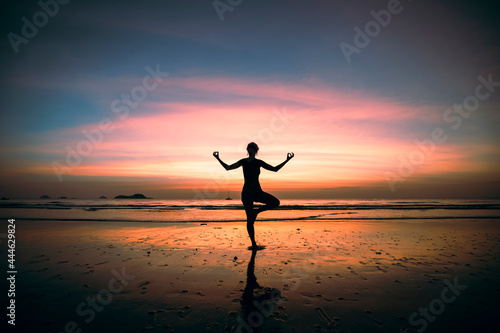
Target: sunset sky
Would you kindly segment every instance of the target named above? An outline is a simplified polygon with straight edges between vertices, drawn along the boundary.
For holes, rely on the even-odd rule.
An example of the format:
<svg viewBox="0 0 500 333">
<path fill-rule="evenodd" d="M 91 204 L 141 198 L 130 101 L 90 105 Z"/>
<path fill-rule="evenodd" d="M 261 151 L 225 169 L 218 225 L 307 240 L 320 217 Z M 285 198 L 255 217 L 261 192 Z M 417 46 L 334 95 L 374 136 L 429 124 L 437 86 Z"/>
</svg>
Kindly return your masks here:
<svg viewBox="0 0 500 333">
<path fill-rule="evenodd" d="M 43 195 L 88 198 L 138 193 L 157 198 L 225 198 L 229 189 L 236 198 L 243 182 L 242 169 L 226 172 L 211 155 L 216 149 L 228 164 L 246 156 L 245 145 L 252 140 L 260 146 L 259 157 L 272 165 L 282 162 L 290 151 L 296 155 L 279 173 L 261 172 L 262 187 L 285 198 L 500 198 L 500 27 L 496 2 L 450 1 L 414 1 L 240 0 L 200 1 L 178 0 L 150 1 L 91 1 L 49 5 L 52 15 L 38 14 L 42 9 L 36 1 L 19 1 L 3 6 L 1 13 L 1 126 L 0 197 L 37 198 Z M 26 25 L 36 20 L 39 26 L 36 33 Z"/>
</svg>

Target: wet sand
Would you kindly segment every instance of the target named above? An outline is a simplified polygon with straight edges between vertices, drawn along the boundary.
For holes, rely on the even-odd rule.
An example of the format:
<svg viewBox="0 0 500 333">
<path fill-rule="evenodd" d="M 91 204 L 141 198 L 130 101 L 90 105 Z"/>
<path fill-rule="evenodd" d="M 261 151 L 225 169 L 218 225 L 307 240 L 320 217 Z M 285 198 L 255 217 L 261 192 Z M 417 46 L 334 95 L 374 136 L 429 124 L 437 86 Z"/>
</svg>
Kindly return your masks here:
<svg viewBox="0 0 500 333">
<path fill-rule="evenodd" d="M 16 331 L 60 332 L 175 332 L 405 332 L 480 331 L 496 323 L 496 307 L 500 293 L 500 220 L 441 220 L 373 222 L 256 222 L 256 241 L 267 248 L 252 255 L 245 226 L 241 223 L 185 223 L 181 224 L 17 221 L 17 240 Z M 2 256 L 7 256 L 3 245 Z"/>
</svg>

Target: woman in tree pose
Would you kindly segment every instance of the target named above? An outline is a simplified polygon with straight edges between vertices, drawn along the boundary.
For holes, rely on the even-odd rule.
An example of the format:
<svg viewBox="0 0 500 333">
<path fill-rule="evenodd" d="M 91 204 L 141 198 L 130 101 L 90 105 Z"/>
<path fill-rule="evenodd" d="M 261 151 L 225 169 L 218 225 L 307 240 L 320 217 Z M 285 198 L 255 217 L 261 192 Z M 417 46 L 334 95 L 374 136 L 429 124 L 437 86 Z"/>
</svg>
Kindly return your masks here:
<svg viewBox="0 0 500 333">
<path fill-rule="evenodd" d="M 259 149 L 256 143 L 250 142 L 247 147 L 248 157 L 242 159 L 231 165 L 228 165 L 221 160 L 219 156 L 219 152 L 215 151 L 213 155 L 221 164 L 227 170 L 231 170 L 243 166 L 244 181 L 244 185 L 242 190 L 241 199 L 244 206 L 247 218 L 247 230 L 252 243 L 252 249 L 259 249 L 255 241 L 254 228 L 254 223 L 258 214 L 267 210 L 273 209 L 279 206 L 280 202 L 277 198 L 270 194 L 263 191 L 260 185 L 259 180 L 260 168 L 276 172 L 282 168 L 288 161 L 294 157 L 294 153 L 288 153 L 285 161 L 276 166 L 272 166 L 261 160 L 255 158 Z M 254 210 L 254 202 L 264 203 L 264 205 Z"/>
</svg>

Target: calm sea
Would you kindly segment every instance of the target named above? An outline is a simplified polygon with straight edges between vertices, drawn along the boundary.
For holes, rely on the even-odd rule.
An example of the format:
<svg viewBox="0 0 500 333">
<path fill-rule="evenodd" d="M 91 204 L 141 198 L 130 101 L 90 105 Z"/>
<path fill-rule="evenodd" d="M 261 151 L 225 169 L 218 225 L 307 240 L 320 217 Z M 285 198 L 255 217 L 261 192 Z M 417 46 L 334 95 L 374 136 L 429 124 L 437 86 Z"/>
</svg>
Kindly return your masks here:
<svg viewBox="0 0 500 333">
<path fill-rule="evenodd" d="M 56 199 L 12 199 L 0 202 L 0 218 L 23 220 L 130 222 L 234 222 L 247 220 L 240 200 L 206 200 L 202 201 L 188 200 L 124 199 Z M 279 209 L 259 214 L 258 221 L 286 221 L 293 220 L 316 221 L 389 221 L 407 221 L 419 219 L 427 220 L 438 219 L 500 219 L 500 200 L 282 200 Z"/>
</svg>

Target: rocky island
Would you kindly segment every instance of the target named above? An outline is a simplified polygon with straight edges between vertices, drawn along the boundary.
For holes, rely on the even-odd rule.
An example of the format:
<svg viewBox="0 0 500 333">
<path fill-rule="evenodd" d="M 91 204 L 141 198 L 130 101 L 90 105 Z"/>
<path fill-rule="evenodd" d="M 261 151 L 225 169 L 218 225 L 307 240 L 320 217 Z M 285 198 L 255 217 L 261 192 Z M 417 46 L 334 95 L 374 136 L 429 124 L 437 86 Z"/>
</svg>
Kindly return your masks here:
<svg viewBox="0 0 500 333">
<path fill-rule="evenodd" d="M 115 196 L 115 199 L 153 199 L 148 197 L 147 197 L 142 194 L 138 193 L 137 194 L 129 195 L 119 195 Z"/>
</svg>

